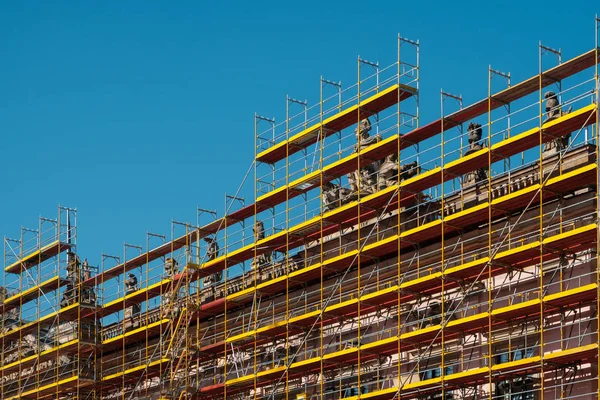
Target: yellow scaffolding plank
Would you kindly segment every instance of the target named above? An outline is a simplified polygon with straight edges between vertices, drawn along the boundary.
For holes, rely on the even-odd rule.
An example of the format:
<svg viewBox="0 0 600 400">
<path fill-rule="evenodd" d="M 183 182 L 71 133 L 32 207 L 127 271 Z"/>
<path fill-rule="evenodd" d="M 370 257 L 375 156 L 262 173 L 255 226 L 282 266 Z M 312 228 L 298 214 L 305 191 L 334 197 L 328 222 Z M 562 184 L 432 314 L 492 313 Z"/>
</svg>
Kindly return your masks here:
<svg viewBox="0 0 600 400">
<path fill-rule="evenodd" d="M 317 264 L 307 267 L 294 271 L 287 275 L 289 279 L 295 278 L 296 277 L 307 273 L 313 270 L 320 269 L 321 267 L 321 263 L 317 263 Z"/>
<path fill-rule="evenodd" d="M 492 371 L 498 371 L 517 368 L 525 365 L 532 364 L 536 364 L 541 362 L 541 356 L 532 356 L 534 357 L 529 357 L 518 360 L 508 362 L 499 364 L 492 366 Z"/>
<path fill-rule="evenodd" d="M 442 172 L 442 168 L 438 166 L 430 170 L 423 173 L 421 173 L 415 176 L 408 179 L 404 180 L 400 183 L 400 188 L 404 187 L 409 186 L 412 184 L 421 180 L 424 180 L 430 177 L 440 173 Z M 437 183 L 435 184 L 439 183 L 441 182 L 435 182 Z"/>
<path fill-rule="evenodd" d="M 257 334 L 262 334 L 260 333 L 266 332 L 275 328 L 276 328 L 287 325 L 287 321 L 283 320 L 272 324 L 268 326 L 259 328 L 256 331 Z"/>
<path fill-rule="evenodd" d="M 441 328 L 441 324 L 437 324 L 435 325 L 417 330 L 411 332 L 407 332 L 401 335 L 400 336 L 400 340 L 406 340 L 415 337 L 423 335 L 427 333 L 438 332 Z"/>
<path fill-rule="evenodd" d="M 251 330 L 234 336 L 229 337 L 226 339 L 226 343 L 230 343 L 242 340 L 242 339 L 254 336 L 255 334 L 255 330 Z"/>
<path fill-rule="evenodd" d="M 535 127 L 527 130 L 519 134 L 513 136 L 495 144 L 491 145 L 491 152 L 497 152 L 497 151 L 510 146 L 522 140 L 527 137 L 531 136 L 538 135 L 539 131 L 539 127 Z"/>
<path fill-rule="evenodd" d="M 0 367 L 0 371 L 4 371 L 9 370 L 21 364 L 26 364 L 39 358 L 40 360 L 44 359 L 49 355 L 56 352 L 57 353 L 68 348 L 76 347 L 79 343 L 79 339 L 75 339 L 66 343 L 53 347 L 50 349 L 42 351 L 41 353 L 32 355 L 18 360 L 9 364 Z"/>
<path fill-rule="evenodd" d="M 597 224 L 588 224 L 588 225 L 555 235 L 547 238 L 543 240 L 543 244 L 546 245 L 553 243 L 560 240 L 586 232 L 593 231 L 597 229 Z"/>
<path fill-rule="evenodd" d="M 253 380 L 255 376 L 255 374 L 249 374 L 251 375 L 246 375 L 241 377 L 226 381 L 226 385 L 229 386 L 245 382 L 249 380 Z"/>
<path fill-rule="evenodd" d="M 290 369 L 295 369 L 316 363 L 320 362 L 322 358 L 318 356 L 316 357 L 315 357 L 300 361 L 292 363 L 290 366 Z"/>
<path fill-rule="evenodd" d="M 546 353 L 544 356 L 544 360 L 552 361 L 554 359 L 570 355 L 575 355 L 589 351 L 594 350 L 598 348 L 598 343 L 593 343 L 591 344 L 582 346 L 570 349 L 564 350 L 555 351 L 551 353 Z"/>
<path fill-rule="evenodd" d="M 550 186 L 560 181 L 570 179 L 586 172 L 592 171 L 597 168 L 596 164 L 592 163 L 576 169 L 576 170 L 571 171 L 552 178 L 548 179 L 547 186 Z"/>
<path fill-rule="evenodd" d="M 102 381 L 107 381 L 112 380 L 119 377 L 131 374 L 138 371 L 144 370 L 147 368 L 170 362 L 170 358 L 162 358 L 152 362 L 148 364 L 139 365 L 135 367 L 130 368 L 126 370 L 102 377 Z"/>
<path fill-rule="evenodd" d="M 279 277 L 278 277 L 256 285 L 256 291 L 259 291 L 277 283 L 282 282 L 288 279 L 288 275 L 284 275 Z"/>
<path fill-rule="evenodd" d="M 495 371 L 500 371 L 510 369 L 519 369 L 519 367 L 530 364 L 541 366 L 541 356 L 534 356 L 516 361 L 493 365 L 491 369 L 487 367 L 474 368 L 469 370 L 455 373 L 436 378 L 415 382 L 405 384 L 400 387 L 393 387 L 369 393 L 369 395 L 361 395 L 361 399 L 366 396 L 378 398 L 386 394 L 395 395 L 396 392 L 408 391 L 426 386 L 434 386 L 442 383 L 442 381 L 450 384 L 454 381 L 461 380 L 474 376 L 484 376 L 489 373 Z M 545 354 L 543 359 L 549 361 L 569 355 L 575 356 L 598 348 L 598 343 L 588 345 L 566 350 L 561 350 L 551 353 Z"/>
<path fill-rule="evenodd" d="M 19 395 L 8 398 L 6 400 L 14 400 L 41 392 L 68 384 L 69 383 L 73 383 L 79 380 L 79 376 L 71 376 L 73 377 L 66 378 L 57 382 L 52 383 L 42 386 L 41 387 L 24 392 Z"/>
<path fill-rule="evenodd" d="M 256 375 L 257 378 L 261 378 L 269 375 L 281 373 L 281 372 L 285 371 L 286 367 L 287 366 L 282 366 L 264 371 L 258 372 Z"/>
<path fill-rule="evenodd" d="M 450 215 L 444 218 L 444 222 L 450 223 L 454 220 L 466 216 L 475 212 L 478 211 L 485 209 L 490 206 L 488 202 L 484 202 L 482 203 L 477 205 L 457 212 Z"/>
<path fill-rule="evenodd" d="M 27 289 L 12 296 L 6 299 L 3 304 L 4 308 L 14 307 L 18 306 L 22 303 L 25 303 L 34 299 L 41 293 L 47 291 L 56 290 L 63 286 L 67 284 L 68 280 L 58 277 L 60 276 L 55 276 L 37 285 Z"/>
<path fill-rule="evenodd" d="M 483 148 L 468 155 L 464 156 L 461 157 L 444 165 L 444 170 L 453 168 L 463 163 L 465 163 L 476 158 L 488 153 L 489 149 L 490 148 Z"/>
<path fill-rule="evenodd" d="M 429 386 L 439 384 L 441 384 L 442 380 L 441 376 L 436 378 L 433 378 L 425 380 L 409 383 L 404 385 L 403 389 L 408 390 L 417 389 L 423 386 Z"/>
<path fill-rule="evenodd" d="M 526 194 L 535 192 L 540 189 L 541 185 L 539 183 L 527 187 L 497 198 L 491 201 L 492 206 L 497 206 L 502 204 L 515 198 L 522 196 Z"/>
<path fill-rule="evenodd" d="M 228 296 L 227 297 L 228 300 L 234 300 L 241 297 L 244 297 L 249 294 L 253 294 L 256 290 L 258 288 L 254 287 L 249 287 L 249 288 L 241 290 L 241 291 L 235 293 Z"/>
<path fill-rule="evenodd" d="M 401 289 L 408 289 L 412 286 L 419 285 L 423 283 L 424 282 L 428 282 L 428 281 L 440 279 L 443 275 L 441 272 L 438 272 L 418 278 L 405 282 L 403 282 L 400 286 Z"/>
<path fill-rule="evenodd" d="M 359 104 L 351 106 L 330 117 L 326 118 L 322 123 L 318 123 L 313 125 L 294 135 L 287 140 L 285 140 L 257 154 L 256 158 L 258 161 L 267 160 L 270 162 L 275 162 L 281 159 L 280 155 L 271 160 L 270 154 L 283 153 L 283 149 L 289 144 L 295 147 L 302 147 L 315 140 L 322 127 L 325 127 L 333 122 L 342 118 L 354 112 L 360 108 L 366 107 L 371 103 L 379 99 L 390 95 L 391 93 L 400 89 L 404 92 L 408 92 L 412 94 L 416 93 L 416 89 L 409 86 L 395 84 L 361 101 Z"/>
<path fill-rule="evenodd" d="M 398 342 L 398 338 L 397 336 L 393 336 L 385 339 L 377 340 L 377 341 L 366 344 L 360 346 L 360 350 L 363 351 L 367 351 L 367 353 L 370 349 L 379 347 L 383 346 L 387 344 L 396 343 Z"/>
<path fill-rule="evenodd" d="M 160 292 L 155 292 L 156 289 L 160 288 L 165 285 L 173 281 L 170 279 L 165 279 L 161 281 L 144 288 L 141 288 L 135 291 L 117 299 L 104 304 L 103 309 L 110 309 L 118 305 L 123 305 L 127 301 L 140 297 L 144 298 L 138 302 L 142 302 L 146 300 L 160 295 Z M 142 295 L 148 292 L 148 298 Z"/>
<path fill-rule="evenodd" d="M 383 295 L 390 293 L 399 292 L 397 291 L 401 288 L 397 285 L 396 285 L 391 286 L 391 287 L 374 292 L 367 294 L 361 296 L 360 299 L 361 302 L 367 302 L 371 299 L 374 299 Z"/>
<path fill-rule="evenodd" d="M 493 310 L 491 314 L 493 316 L 500 316 L 503 314 L 511 313 L 512 312 L 530 307 L 541 304 L 541 299 L 534 299 L 527 301 L 523 302 L 514 304 L 497 309 Z"/>
<path fill-rule="evenodd" d="M 109 344 L 126 338 L 148 330 L 155 327 L 168 324 L 170 320 L 167 318 L 135 329 L 125 333 L 106 340 L 101 343 L 104 345 Z"/>
<path fill-rule="evenodd" d="M 5 271 L 9 273 L 20 273 L 23 269 L 28 269 L 70 248 L 70 244 L 59 242 L 61 241 L 57 240 L 29 254 L 6 267 L 5 266 Z"/>
<path fill-rule="evenodd" d="M 360 351 L 368 351 L 388 344 L 406 340 L 428 334 L 440 332 L 442 328 L 440 323 L 436 325 L 424 328 L 411 332 L 407 332 L 401 335 L 380 340 L 367 344 L 330 353 L 322 357 L 317 356 L 309 359 L 296 362 L 291 365 L 289 369 L 298 369 L 322 361 L 331 360 Z M 442 379 L 446 381 L 457 380 L 489 372 L 489 368 L 485 367 L 470 370 L 435 378 L 404 385 L 403 390 L 410 390 L 439 383 Z M 491 371 L 498 371 L 517 368 L 523 365 L 541 363 L 541 356 L 534 356 L 519 360 L 495 365 Z M 489 312 L 485 312 L 451 321 L 447 324 L 447 328 L 455 328 L 468 323 L 479 320 L 483 321 L 481 327 L 487 327 Z M 573 349 L 560 351 L 546 355 L 543 359 L 552 359 L 585 352 L 594 348 L 598 344 L 594 344 Z M 540 304 L 542 300 L 537 299 L 506 307 L 491 311 L 491 315 L 499 315 L 526 307 Z M 226 386 L 244 382 L 254 378 L 254 373 L 242 377 L 227 381 Z M 569 294 L 578 291 L 590 290 L 590 284 L 579 288 L 569 290 L 561 293 Z M 266 376 L 278 372 L 271 369 L 260 372 L 257 376 Z M 556 295 L 545 296 L 544 301 L 555 299 Z"/>
<path fill-rule="evenodd" d="M 448 328 L 459 327 L 466 324 L 476 321 L 481 320 L 487 320 L 489 317 L 490 313 L 488 312 L 483 312 L 478 314 L 477 314 L 459 319 L 455 320 L 449 321 L 446 326 Z"/>
<path fill-rule="evenodd" d="M 596 109 L 596 104 L 589 104 L 589 105 L 578 109 L 571 112 L 560 117 L 544 123 L 542 126 L 543 129 L 547 129 L 560 124 L 566 120 L 572 119 L 585 114 Z"/>
<path fill-rule="evenodd" d="M 420 232 L 440 226 L 443 221 L 450 223 L 457 219 L 482 210 L 488 206 L 487 202 L 456 213 L 447 217 L 426 223 L 422 225 L 400 233 L 400 237 L 405 239 Z M 322 216 L 318 215 L 289 229 L 270 236 L 256 243 L 256 246 L 261 247 L 268 246 L 270 242 L 286 235 L 301 231 L 310 226 L 317 226 L 322 219 L 326 219 L 347 209 L 343 207 L 330 211 Z M 539 183 L 493 200 L 491 206 L 498 206 L 513 199 L 533 192 L 539 188 Z M 250 244 L 209 262 L 203 265 L 202 268 L 207 268 L 213 265 L 224 262 L 228 259 L 235 259 L 236 255 L 242 253 L 251 254 L 255 244 Z M 578 175 L 594 169 L 596 165 L 589 165 L 551 179 L 547 183 L 547 187 L 562 181 L 570 179 Z M 380 243 L 371 243 L 362 250 L 366 252 L 380 245 Z M 399 186 L 412 182 L 411 180 L 420 176 L 427 176 L 427 172 L 411 179 L 403 181 Z M 389 243 L 399 239 L 395 235 L 385 239 Z M 384 193 L 376 193 L 368 196 L 375 197 L 384 195 Z M 347 205 L 344 207 L 352 207 L 359 203 L 355 203 L 352 205 Z M 360 202 L 368 200 L 367 197 Z M 502 254 L 506 256 L 510 254 Z M 240 260 L 233 260 L 237 262 Z"/>
<path fill-rule="evenodd" d="M 479 265 L 486 264 L 489 262 L 489 257 L 485 257 L 462 264 L 455 267 L 449 268 L 445 270 L 445 275 L 449 276 L 461 271 L 473 268 L 474 267 Z"/>
<path fill-rule="evenodd" d="M 460 372 L 444 376 L 444 381 L 448 381 L 457 380 L 483 374 L 487 374 L 490 370 L 489 367 L 481 367 L 479 368 L 475 368 Z"/>
<path fill-rule="evenodd" d="M 574 296 L 588 292 L 595 292 L 597 289 L 597 284 L 595 283 L 590 284 L 575 288 L 553 294 L 545 296 L 543 301 L 549 303 L 569 297 Z"/>
<path fill-rule="evenodd" d="M 411 236 L 419 232 L 442 224 L 442 220 L 438 219 L 424 224 L 420 226 L 411 229 L 400 233 L 400 239 Z"/>
<path fill-rule="evenodd" d="M 26 331 L 31 328 L 39 324 L 45 323 L 54 318 L 58 317 L 62 314 L 66 314 L 70 312 L 79 307 L 80 303 L 76 303 L 69 306 L 62 308 L 59 310 L 46 315 L 37 320 L 31 321 L 26 324 L 20 326 L 10 331 L 0 334 L 0 340 L 6 337 L 14 336 L 16 334 L 22 331 Z"/>
</svg>

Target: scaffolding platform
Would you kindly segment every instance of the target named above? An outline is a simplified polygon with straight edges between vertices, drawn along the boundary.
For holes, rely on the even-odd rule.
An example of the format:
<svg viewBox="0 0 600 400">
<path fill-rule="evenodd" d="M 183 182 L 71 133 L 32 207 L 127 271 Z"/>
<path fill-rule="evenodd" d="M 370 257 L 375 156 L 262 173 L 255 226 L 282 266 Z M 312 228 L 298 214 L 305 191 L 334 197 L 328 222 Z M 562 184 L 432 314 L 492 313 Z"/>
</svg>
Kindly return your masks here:
<svg viewBox="0 0 600 400">
<path fill-rule="evenodd" d="M 18 274 L 39 264 L 61 253 L 62 252 L 70 249 L 71 245 L 67 243 L 63 243 L 57 240 L 21 258 L 17 261 L 5 267 L 5 272 L 14 274 Z"/>
</svg>

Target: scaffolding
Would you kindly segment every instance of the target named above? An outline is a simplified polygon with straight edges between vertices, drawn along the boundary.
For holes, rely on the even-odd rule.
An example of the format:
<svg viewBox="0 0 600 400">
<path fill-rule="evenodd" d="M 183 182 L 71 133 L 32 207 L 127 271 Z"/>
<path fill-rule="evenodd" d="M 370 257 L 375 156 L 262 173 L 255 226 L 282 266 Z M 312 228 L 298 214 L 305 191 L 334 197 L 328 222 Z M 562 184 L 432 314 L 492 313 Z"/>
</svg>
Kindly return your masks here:
<svg viewBox="0 0 600 400">
<path fill-rule="evenodd" d="M 97 376 L 96 365 L 97 350 L 99 346 L 97 330 L 99 300 L 92 288 L 82 288 L 82 281 L 98 274 L 98 268 L 89 265 L 86 259 L 82 262 L 77 253 L 76 241 L 77 237 L 76 210 L 59 206 L 57 219 L 40 217 L 37 229 L 22 228 L 18 239 L 4 238 L 4 285 L 1 289 L 2 309 L 2 327 L 0 339 L 2 344 L 0 393 L 3 399 L 29 399 L 54 398 L 91 399 L 95 398 Z"/>
<path fill-rule="evenodd" d="M 396 60 L 387 66 L 357 57 L 357 83 L 346 88 L 341 82 L 320 77 L 319 101 L 313 105 L 287 95 L 284 122 L 255 114 L 255 159 L 236 194 L 225 196 L 225 217 L 198 207 L 196 224 L 172 221 L 171 237 L 147 232 L 145 246 L 125 243 L 122 256 L 102 254 L 98 272 L 76 257 L 75 210 L 60 207 L 58 220 L 41 219 L 38 230 L 22 230 L 19 240 L 5 238 L 1 398 L 200 399 L 460 399 L 518 399 L 591 398 L 598 393 L 598 319 L 600 278 L 598 225 L 599 43 L 600 19 L 595 18 L 596 47 L 563 63 L 562 52 L 540 43 L 538 73 L 514 85 L 510 74 L 489 67 L 486 98 L 463 107 L 463 97 L 440 91 L 440 119 L 420 124 L 420 42 L 398 36 Z M 240 195 L 251 184 L 255 201 L 248 205 Z"/>
</svg>

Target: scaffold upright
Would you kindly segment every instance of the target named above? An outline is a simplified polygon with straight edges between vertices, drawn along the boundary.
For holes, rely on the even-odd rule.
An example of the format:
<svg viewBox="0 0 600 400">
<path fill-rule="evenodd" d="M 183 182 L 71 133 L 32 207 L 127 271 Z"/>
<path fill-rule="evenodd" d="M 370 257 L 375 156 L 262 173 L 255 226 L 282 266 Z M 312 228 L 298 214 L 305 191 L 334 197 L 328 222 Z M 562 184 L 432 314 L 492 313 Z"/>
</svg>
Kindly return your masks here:
<svg viewBox="0 0 600 400">
<path fill-rule="evenodd" d="M 102 254 L 98 271 L 79 258 L 76 249 L 76 211 L 61 206 L 57 220 L 41 218 L 37 230 L 22 229 L 19 239 L 6 238 L 2 320 L 1 395 L 7 399 L 267 399 L 271 400 L 388 399 L 571 399 L 596 397 L 599 389 L 598 346 L 600 295 L 598 175 L 600 19 L 595 19 L 595 48 L 563 62 L 563 51 L 539 43 L 539 64 L 531 77 L 515 84 L 511 73 L 488 67 L 487 93 L 470 105 L 461 95 L 440 90 L 439 119 L 421 123 L 420 42 L 398 36 L 395 60 L 387 64 L 358 57 L 356 83 L 349 85 L 320 76 L 318 103 L 286 96 L 284 120 L 254 114 L 255 158 L 236 193 L 226 195 L 224 216 L 198 207 L 195 223 L 171 221 L 171 236 L 148 232 L 143 246 L 126 242 L 121 255 Z M 246 204 L 243 194 L 253 192 L 253 204 Z"/>
</svg>

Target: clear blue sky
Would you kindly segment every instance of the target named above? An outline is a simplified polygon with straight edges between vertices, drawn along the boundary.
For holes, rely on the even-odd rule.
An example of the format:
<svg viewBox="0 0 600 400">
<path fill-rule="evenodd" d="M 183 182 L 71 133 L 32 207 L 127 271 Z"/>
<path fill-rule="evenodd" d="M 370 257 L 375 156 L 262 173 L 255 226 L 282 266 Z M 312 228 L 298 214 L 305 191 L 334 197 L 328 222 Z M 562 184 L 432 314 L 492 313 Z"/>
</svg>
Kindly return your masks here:
<svg viewBox="0 0 600 400">
<path fill-rule="evenodd" d="M 100 253 L 123 254 L 123 241 L 143 245 L 146 231 L 169 234 L 171 219 L 195 222 L 195 206 L 216 209 L 223 215 L 224 192 L 234 193 L 253 157 L 253 112 L 283 120 L 286 96 L 318 102 L 320 75 L 349 84 L 356 80 L 356 55 L 387 64 L 396 60 L 396 33 L 422 42 L 421 112 L 422 124 L 439 117 L 439 89 L 463 95 L 467 104 L 487 95 L 487 66 L 513 73 L 513 83 L 537 73 L 538 41 L 563 50 L 565 60 L 594 47 L 594 15 L 600 8 L 594 1 L 579 2 L 575 8 L 565 1 L 525 2 L 470 2 L 459 7 L 456 2 L 356 2 L 346 1 L 261 2 L 95 2 L 5 2 L 0 13 L 0 167 L 3 175 L 0 190 L 0 235 L 18 236 L 20 225 L 36 227 L 38 215 L 55 216 L 58 203 L 79 209 L 79 253 L 93 264 L 99 263 Z"/>
</svg>

